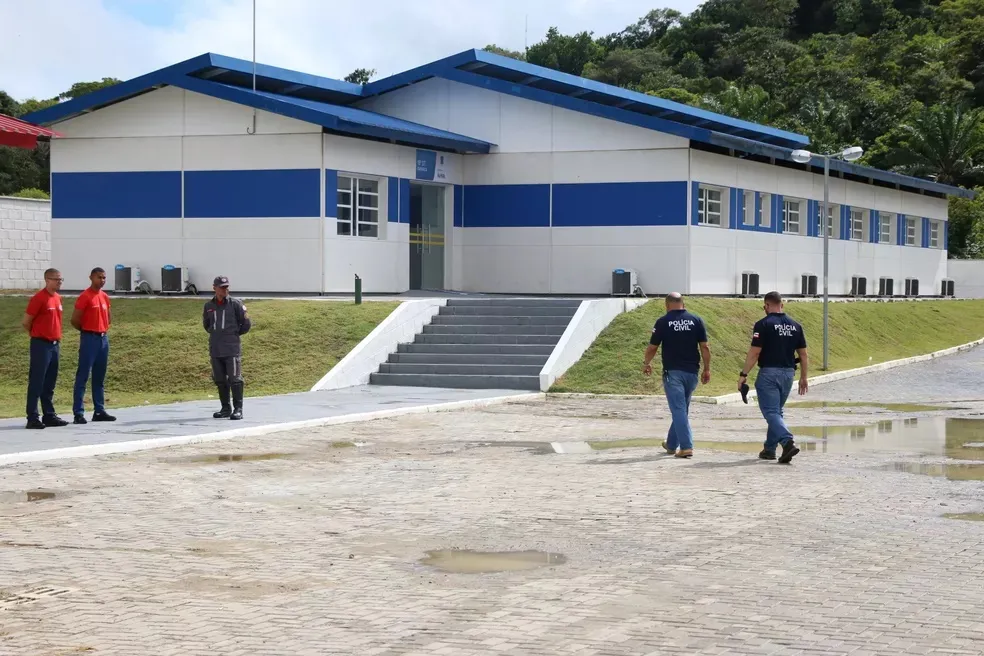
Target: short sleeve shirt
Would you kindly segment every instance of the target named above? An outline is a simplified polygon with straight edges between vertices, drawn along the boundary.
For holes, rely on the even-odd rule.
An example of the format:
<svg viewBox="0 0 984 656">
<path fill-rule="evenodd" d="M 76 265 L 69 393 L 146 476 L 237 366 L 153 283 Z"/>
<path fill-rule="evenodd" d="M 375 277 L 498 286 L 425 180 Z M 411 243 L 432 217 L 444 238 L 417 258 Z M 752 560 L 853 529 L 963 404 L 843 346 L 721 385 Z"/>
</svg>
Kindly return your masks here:
<svg viewBox="0 0 984 656">
<path fill-rule="evenodd" d="M 50 341 L 60 341 L 62 337 L 62 317 L 63 309 L 60 295 L 56 293 L 50 293 L 43 288 L 33 296 L 27 306 L 26 314 L 34 318 L 30 333 L 31 337 L 43 339 Z"/>
<path fill-rule="evenodd" d="M 81 326 L 83 331 L 102 333 L 107 332 L 109 328 L 109 318 L 110 300 L 107 294 L 101 290 L 95 292 L 90 288 L 82 292 L 75 303 L 75 308 L 82 310 Z"/>
<path fill-rule="evenodd" d="M 758 363 L 760 368 L 776 368 L 793 369 L 796 365 L 795 361 L 796 351 L 807 347 L 804 330 L 801 325 L 783 313 L 773 313 L 754 324 L 751 346 L 761 347 Z"/>
<path fill-rule="evenodd" d="M 707 341 L 706 328 L 701 318 L 685 310 L 672 310 L 655 322 L 650 342 L 654 346 L 662 346 L 662 359 L 663 369 L 667 371 L 676 370 L 695 374 L 699 372 L 700 362 L 699 344 Z"/>
</svg>

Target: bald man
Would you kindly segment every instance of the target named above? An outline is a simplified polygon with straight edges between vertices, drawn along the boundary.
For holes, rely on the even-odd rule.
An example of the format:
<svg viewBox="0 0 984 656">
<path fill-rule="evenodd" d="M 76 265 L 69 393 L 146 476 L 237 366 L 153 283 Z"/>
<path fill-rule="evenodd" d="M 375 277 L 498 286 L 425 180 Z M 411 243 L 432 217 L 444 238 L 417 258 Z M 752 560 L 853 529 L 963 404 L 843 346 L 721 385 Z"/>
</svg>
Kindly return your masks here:
<svg viewBox="0 0 984 656">
<path fill-rule="evenodd" d="M 680 458 L 690 458 L 693 454 L 693 441 L 689 418 L 690 401 L 698 382 L 701 360 L 703 361 L 703 370 L 699 378 L 705 385 L 711 380 L 710 363 L 710 352 L 705 325 L 700 317 L 687 311 L 681 294 L 674 292 L 667 295 L 665 299 L 666 314 L 656 321 L 644 358 L 643 373 L 648 376 L 652 373 L 651 362 L 662 345 L 662 376 L 664 392 L 673 418 L 666 440 L 662 445 L 666 452 Z"/>
</svg>

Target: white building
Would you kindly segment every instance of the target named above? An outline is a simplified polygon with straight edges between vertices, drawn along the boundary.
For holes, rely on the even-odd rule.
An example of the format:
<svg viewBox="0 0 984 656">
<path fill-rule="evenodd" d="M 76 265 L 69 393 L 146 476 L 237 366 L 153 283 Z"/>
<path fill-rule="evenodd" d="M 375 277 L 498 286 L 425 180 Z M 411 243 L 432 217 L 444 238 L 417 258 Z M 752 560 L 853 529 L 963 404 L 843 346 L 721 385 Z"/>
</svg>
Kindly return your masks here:
<svg viewBox="0 0 984 656">
<path fill-rule="evenodd" d="M 207 54 L 30 115 L 27 121 L 54 126 L 66 136 L 52 143 L 52 261 L 66 276 L 66 289 L 82 288 L 91 267 L 138 266 L 155 289 L 159 289 L 162 265 L 184 265 L 199 289 L 208 289 L 215 274 L 228 275 L 239 292 L 351 292 L 356 273 L 368 292 L 402 292 L 413 288 L 532 294 L 610 294 L 614 268 L 633 269 L 646 293 L 740 294 L 743 272 L 757 272 L 760 292 L 800 293 L 802 274 L 821 275 L 823 246 L 819 217 L 823 191 L 822 160 L 803 165 L 792 162 L 790 151 L 808 147 L 808 138 L 474 50 L 363 86 L 259 65 L 253 92 L 252 62 Z M 947 196 L 971 192 L 835 160 L 831 165 L 830 293 L 849 294 L 853 276 L 866 277 L 868 294 L 877 293 L 879 278 L 893 278 L 895 295 L 904 294 L 904 278 L 919 279 L 921 295 L 936 294 L 946 273 Z"/>
</svg>

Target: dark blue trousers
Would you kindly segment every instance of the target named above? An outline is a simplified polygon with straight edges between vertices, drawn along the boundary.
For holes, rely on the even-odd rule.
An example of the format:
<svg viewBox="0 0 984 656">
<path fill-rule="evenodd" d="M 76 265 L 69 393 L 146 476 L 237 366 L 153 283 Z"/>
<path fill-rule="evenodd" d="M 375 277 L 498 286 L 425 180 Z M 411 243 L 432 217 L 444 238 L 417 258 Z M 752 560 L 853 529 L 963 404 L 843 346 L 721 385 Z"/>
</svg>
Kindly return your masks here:
<svg viewBox="0 0 984 656">
<path fill-rule="evenodd" d="M 92 384 L 92 396 L 95 413 L 105 412 L 104 399 L 104 382 L 108 364 L 109 346 L 108 336 L 104 334 L 82 332 L 80 336 L 79 359 L 74 388 L 73 415 L 78 416 L 84 414 L 84 396 L 88 380 L 91 372 Z"/>
<path fill-rule="evenodd" d="M 60 348 L 59 343 L 32 337 L 30 343 L 30 361 L 26 413 L 28 419 L 39 419 L 38 410 L 38 403 L 40 399 L 42 409 L 45 416 L 54 415 L 53 396 L 55 389 L 59 368 Z"/>
</svg>

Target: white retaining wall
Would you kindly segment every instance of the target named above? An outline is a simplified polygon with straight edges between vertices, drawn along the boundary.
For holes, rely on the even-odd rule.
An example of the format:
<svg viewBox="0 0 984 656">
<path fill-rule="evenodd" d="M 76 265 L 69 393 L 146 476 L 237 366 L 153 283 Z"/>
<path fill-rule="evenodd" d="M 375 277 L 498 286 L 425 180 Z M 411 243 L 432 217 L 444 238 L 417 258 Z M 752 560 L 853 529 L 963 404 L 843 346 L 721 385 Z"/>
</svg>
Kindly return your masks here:
<svg viewBox="0 0 984 656">
<path fill-rule="evenodd" d="M 957 298 L 977 299 L 984 298 L 984 260 L 947 260 L 947 277 L 954 280 L 954 290 Z"/>
<path fill-rule="evenodd" d="M 44 286 L 43 271 L 51 266 L 51 244 L 50 240 L 51 210 L 51 201 L 5 197 L 0 197 L 0 289 L 34 290 Z"/>
</svg>

